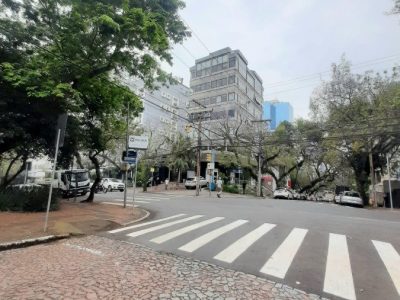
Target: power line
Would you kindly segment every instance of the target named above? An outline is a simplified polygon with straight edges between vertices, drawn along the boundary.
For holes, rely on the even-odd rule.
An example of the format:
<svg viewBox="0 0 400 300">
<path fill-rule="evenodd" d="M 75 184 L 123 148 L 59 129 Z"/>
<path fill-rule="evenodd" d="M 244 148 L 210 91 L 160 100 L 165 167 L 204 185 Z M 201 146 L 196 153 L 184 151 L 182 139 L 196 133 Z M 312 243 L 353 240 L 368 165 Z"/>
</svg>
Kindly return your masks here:
<svg viewBox="0 0 400 300">
<path fill-rule="evenodd" d="M 181 19 L 185 24 L 191 31 L 193 34 L 201 44 L 206 50 L 208 53 L 212 53 L 211 52 L 209 49 L 196 33 L 189 25 L 188 22 L 185 21 L 181 15 L 180 17 Z"/>
<path fill-rule="evenodd" d="M 322 76 L 320 75 L 331 72 L 331 70 L 325 70 L 319 72 L 313 73 L 306 75 L 295 77 L 291 79 L 275 82 L 267 83 L 263 84 L 264 87 L 273 87 L 288 83 L 288 82 L 299 81 L 310 80 L 310 78 Z M 350 65 L 352 69 L 358 68 L 379 63 L 377 64 L 384 62 L 388 60 L 388 61 L 396 59 L 400 56 L 400 52 L 396 54 L 392 55 L 365 61 Z"/>
<path fill-rule="evenodd" d="M 196 58 L 191 52 L 191 50 L 190 52 L 188 48 L 187 50 L 187 46 L 186 48 L 183 44 L 180 44 L 186 51 L 195 61 L 196 59 Z"/>
</svg>

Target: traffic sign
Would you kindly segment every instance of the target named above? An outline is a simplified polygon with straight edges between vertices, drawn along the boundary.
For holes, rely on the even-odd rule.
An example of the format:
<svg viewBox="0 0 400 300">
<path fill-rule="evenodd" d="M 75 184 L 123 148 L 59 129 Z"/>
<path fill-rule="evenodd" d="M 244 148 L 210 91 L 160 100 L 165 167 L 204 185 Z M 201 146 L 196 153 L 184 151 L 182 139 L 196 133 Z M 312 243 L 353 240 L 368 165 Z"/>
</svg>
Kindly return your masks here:
<svg viewBox="0 0 400 300">
<path fill-rule="evenodd" d="M 146 150 L 148 147 L 148 137 L 146 136 L 129 136 L 128 144 L 128 148 L 133 149 L 142 150 Z"/>
<path fill-rule="evenodd" d="M 136 162 L 137 156 L 137 152 L 132 150 L 127 150 L 129 151 L 123 151 L 122 156 L 122 160 L 127 163 L 131 164 L 135 164 Z"/>
</svg>

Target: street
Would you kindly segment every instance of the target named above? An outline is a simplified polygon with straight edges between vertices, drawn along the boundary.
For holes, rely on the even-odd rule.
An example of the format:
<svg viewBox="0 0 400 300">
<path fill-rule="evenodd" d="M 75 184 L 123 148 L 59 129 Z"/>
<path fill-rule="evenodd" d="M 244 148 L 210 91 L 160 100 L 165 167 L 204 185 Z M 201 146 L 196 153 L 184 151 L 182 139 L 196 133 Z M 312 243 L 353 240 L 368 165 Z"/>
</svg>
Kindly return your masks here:
<svg viewBox="0 0 400 300">
<path fill-rule="evenodd" d="M 169 252 L 180 256 L 189 257 L 278 282 L 312 293 L 333 299 L 400 299 L 400 236 L 400 211 L 363 209 L 326 203 L 303 201 L 263 199 L 238 195 L 224 194 L 220 200 L 214 193 L 210 197 L 208 191 L 202 191 L 199 197 L 194 197 L 194 191 L 181 191 L 164 193 L 137 193 L 135 204 L 149 211 L 151 216 L 143 222 L 101 234 L 106 237 L 146 246 L 158 251 Z M 114 192 L 105 194 L 96 194 L 96 200 L 122 205 L 123 193 Z M 128 204 L 132 206 L 132 191 L 128 191 Z"/>
</svg>

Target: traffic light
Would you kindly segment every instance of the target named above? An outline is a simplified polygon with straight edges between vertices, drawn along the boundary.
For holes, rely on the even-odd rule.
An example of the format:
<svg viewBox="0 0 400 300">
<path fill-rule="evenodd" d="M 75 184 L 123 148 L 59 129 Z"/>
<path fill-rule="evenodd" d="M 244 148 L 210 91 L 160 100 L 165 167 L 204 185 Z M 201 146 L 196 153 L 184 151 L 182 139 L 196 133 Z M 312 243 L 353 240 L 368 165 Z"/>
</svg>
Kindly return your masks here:
<svg viewBox="0 0 400 300">
<path fill-rule="evenodd" d="M 207 162 L 211 162 L 212 158 L 212 157 L 211 153 L 207 153 L 206 156 L 206 160 Z"/>
</svg>

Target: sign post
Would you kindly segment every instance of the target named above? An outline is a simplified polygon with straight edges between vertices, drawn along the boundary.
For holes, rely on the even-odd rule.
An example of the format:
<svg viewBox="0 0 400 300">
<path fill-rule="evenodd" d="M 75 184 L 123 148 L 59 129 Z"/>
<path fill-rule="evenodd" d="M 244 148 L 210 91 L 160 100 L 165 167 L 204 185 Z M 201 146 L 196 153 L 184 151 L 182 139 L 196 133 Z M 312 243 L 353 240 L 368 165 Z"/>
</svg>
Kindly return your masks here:
<svg viewBox="0 0 400 300">
<path fill-rule="evenodd" d="M 48 223 L 49 212 L 50 208 L 52 195 L 53 181 L 56 167 L 57 163 L 58 150 L 61 145 L 62 147 L 64 143 L 64 139 L 66 128 L 68 114 L 63 114 L 58 117 L 57 124 L 57 129 L 55 151 L 55 155 L 52 170 L 50 184 L 49 190 L 49 194 L 47 206 L 45 218 L 44 231 L 45 232 L 47 231 Z"/>
</svg>

